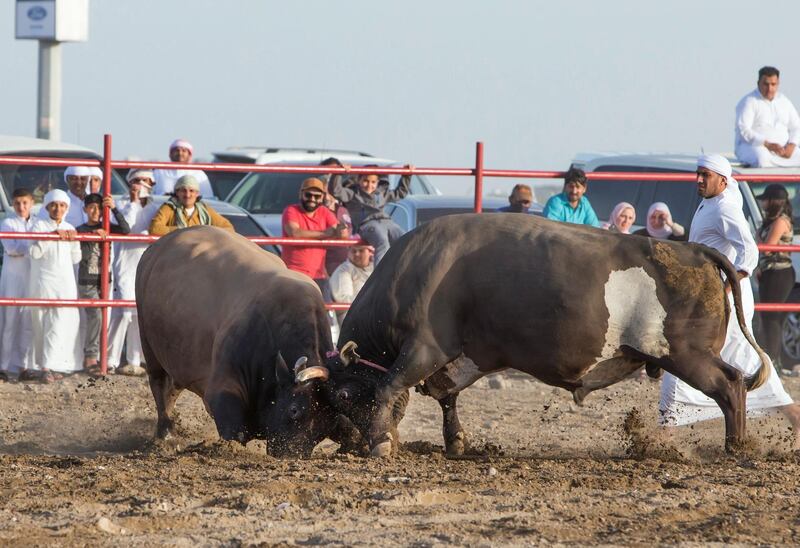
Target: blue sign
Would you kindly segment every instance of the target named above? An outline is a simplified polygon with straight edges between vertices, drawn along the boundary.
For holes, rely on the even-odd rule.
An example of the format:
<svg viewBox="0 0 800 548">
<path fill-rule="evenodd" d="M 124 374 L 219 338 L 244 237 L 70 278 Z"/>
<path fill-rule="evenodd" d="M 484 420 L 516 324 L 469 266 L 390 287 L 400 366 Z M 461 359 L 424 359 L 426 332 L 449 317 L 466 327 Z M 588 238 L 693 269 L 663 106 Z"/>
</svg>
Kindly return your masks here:
<svg viewBox="0 0 800 548">
<path fill-rule="evenodd" d="M 27 15 L 30 19 L 35 21 L 39 21 L 47 17 L 47 11 L 44 7 L 40 6 L 34 6 L 27 11 Z"/>
</svg>

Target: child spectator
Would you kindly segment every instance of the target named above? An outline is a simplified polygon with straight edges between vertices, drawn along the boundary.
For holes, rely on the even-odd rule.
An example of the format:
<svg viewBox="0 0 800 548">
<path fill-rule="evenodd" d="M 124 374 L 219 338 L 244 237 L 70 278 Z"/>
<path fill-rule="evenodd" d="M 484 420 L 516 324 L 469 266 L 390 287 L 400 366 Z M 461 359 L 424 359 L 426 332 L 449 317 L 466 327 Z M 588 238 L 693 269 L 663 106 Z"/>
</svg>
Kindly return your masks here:
<svg viewBox="0 0 800 548">
<path fill-rule="evenodd" d="M 329 187 L 330 193 L 344 204 L 350 214 L 353 226 L 361 237 L 375 248 L 375 266 L 379 263 L 393 242 L 403 235 L 403 230 L 384 212 L 385 204 L 399 200 L 409 194 L 411 175 L 403 175 L 396 189 L 391 191 L 388 181 L 379 179 L 378 174 L 362 174 L 359 178 L 357 184 L 351 188 L 345 187 L 341 174 L 335 174 L 330 178 Z M 406 169 L 413 170 L 413 166 L 407 164 Z M 364 167 L 377 168 L 376 164 Z M 346 169 L 351 166 L 343 165 Z"/>
<path fill-rule="evenodd" d="M 32 338 L 30 310 L 23 307 L 0 307 L 0 377 L 0 381 L 8 381 L 8 373 L 20 375 L 24 381 L 34 373 L 28 372 L 28 355 Z M 0 295 L 9 298 L 27 298 L 30 273 L 30 259 L 29 250 L 33 240 L 2 240 L 4 251 L 2 270 L 0 272 Z M 31 209 L 34 203 L 34 197 L 29 189 L 21 187 L 14 190 L 12 197 L 12 204 L 15 214 L 8 217 L 0 224 L 0 232 L 30 232 L 35 220 L 31 215 Z"/>
<path fill-rule="evenodd" d="M 68 300 L 77 298 L 77 288 L 74 266 L 81 261 L 81 247 L 74 239 L 76 233 L 74 227 L 65 221 L 70 205 L 70 197 L 63 190 L 55 189 L 46 194 L 43 203 L 49 217 L 37 219 L 30 232 L 57 233 L 62 241 L 39 240 L 32 243 L 30 248 L 31 270 L 28 295 L 34 298 Z M 41 365 L 41 382 L 50 383 L 80 369 L 80 362 L 77 344 L 79 324 L 78 309 L 71 307 L 43 307 L 31 309 L 33 336 L 33 363 Z"/>
<path fill-rule="evenodd" d="M 104 197 L 99 194 L 93 193 L 87 195 L 84 200 L 84 210 L 88 220 L 77 228 L 78 233 L 93 233 L 103 236 L 107 235 L 102 224 L 103 207 L 109 207 L 116 220 L 117 224 L 110 224 L 110 231 L 115 234 L 128 234 L 130 230 L 129 224 L 121 212 L 117 209 L 111 196 Z M 100 299 L 100 259 L 101 247 L 100 242 L 90 241 L 85 241 L 80 243 L 81 257 L 78 273 L 78 289 L 80 298 L 89 299 Z M 83 351 L 84 359 L 83 365 L 87 373 L 94 374 L 100 374 L 100 368 L 98 363 L 99 355 L 99 341 L 101 318 L 101 310 L 97 308 L 86 308 L 86 327 Z M 111 275 L 109 271 L 109 280 Z"/>
<path fill-rule="evenodd" d="M 335 302 L 352 303 L 358 293 L 364 285 L 373 271 L 372 259 L 374 250 L 371 245 L 353 245 L 348 252 L 348 260 L 341 264 L 331 275 L 330 282 L 333 297 Z M 344 313 L 339 313 L 340 322 L 344 319 Z"/>
</svg>

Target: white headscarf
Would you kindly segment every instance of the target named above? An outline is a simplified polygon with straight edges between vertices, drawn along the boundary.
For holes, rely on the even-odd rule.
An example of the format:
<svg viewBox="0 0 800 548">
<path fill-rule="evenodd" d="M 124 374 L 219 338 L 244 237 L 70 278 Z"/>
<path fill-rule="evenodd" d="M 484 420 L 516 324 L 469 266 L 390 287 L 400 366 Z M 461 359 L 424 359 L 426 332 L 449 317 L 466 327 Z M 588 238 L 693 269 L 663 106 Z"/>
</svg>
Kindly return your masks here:
<svg viewBox="0 0 800 548">
<path fill-rule="evenodd" d="M 68 212 L 70 204 L 70 199 L 66 192 L 60 189 L 53 189 L 46 194 L 44 198 L 43 203 L 45 209 L 50 203 L 55 202 L 60 202 L 65 203 L 67 207 Z"/>
<path fill-rule="evenodd" d="M 629 229 L 624 232 L 616 225 L 616 221 L 619 215 L 626 209 L 632 209 L 634 214 L 634 221 L 635 219 L 635 207 L 631 204 L 627 202 L 621 202 L 616 205 L 611 214 L 608 222 L 603 225 L 604 228 L 610 229 L 613 225 L 619 233 L 629 234 Z"/>
<path fill-rule="evenodd" d="M 663 202 L 655 202 L 649 207 L 647 215 L 646 228 L 649 236 L 658 239 L 666 239 L 673 234 L 673 228 L 666 224 L 660 228 L 655 228 L 651 223 L 651 217 L 654 211 L 660 211 L 666 213 L 667 220 L 672 221 L 671 214 L 668 206 Z"/>
<path fill-rule="evenodd" d="M 726 178 L 727 185 L 724 191 L 725 195 L 739 204 L 739 206 L 743 206 L 743 198 L 737 182 L 732 176 L 732 168 L 729 161 L 723 156 L 718 154 L 713 154 L 699 156 L 696 166 L 706 168 Z"/>
<path fill-rule="evenodd" d="M 92 173 L 89 167 L 83 166 L 70 166 L 65 169 L 64 176 L 64 181 L 68 183 L 67 178 L 70 176 L 86 177 L 90 177 Z"/>
<path fill-rule="evenodd" d="M 103 172 L 101 168 L 97 167 L 89 167 L 90 174 L 88 175 L 99 177 L 102 181 L 103 177 Z"/>
</svg>

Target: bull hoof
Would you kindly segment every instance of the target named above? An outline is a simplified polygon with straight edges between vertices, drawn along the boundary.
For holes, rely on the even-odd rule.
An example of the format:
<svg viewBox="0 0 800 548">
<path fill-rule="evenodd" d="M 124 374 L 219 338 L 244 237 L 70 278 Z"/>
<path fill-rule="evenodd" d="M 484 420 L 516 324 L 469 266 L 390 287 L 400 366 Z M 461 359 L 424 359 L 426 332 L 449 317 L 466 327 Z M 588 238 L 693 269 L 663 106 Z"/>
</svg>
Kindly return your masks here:
<svg viewBox="0 0 800 548">
<path fill-rule="evenodd" d="M 371 456 L 379 458 L 387 458 L 392 455 L 393 445 L 393 438 L 392 434 L 388 432 L 382 436 L 383 440 L 373 445 L 371 449 Z"/>
<path fill-rule="evenodd" d="M 466 443 L 465 436 L 464 432 L 458 432 L 451 440 L 446 443 L 446 454 L 449 456 L 463 456 L 465 452 L 466 448 Z"/>
<path fill-rule="evenodd" d="M 583 407 L 583 402 L 587 394 L 583 388 L 579 388 L 572 392 L 574 403 L 577 405 Z"/>
</svg>

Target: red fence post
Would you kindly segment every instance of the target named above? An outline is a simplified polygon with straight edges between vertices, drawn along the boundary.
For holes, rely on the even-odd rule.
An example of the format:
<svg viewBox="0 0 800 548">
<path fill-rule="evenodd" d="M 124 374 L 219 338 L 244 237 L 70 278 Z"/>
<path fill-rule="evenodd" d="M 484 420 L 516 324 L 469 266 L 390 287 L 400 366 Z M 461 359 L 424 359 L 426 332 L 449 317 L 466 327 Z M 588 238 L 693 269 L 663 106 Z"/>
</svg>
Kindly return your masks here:
<svg viewBox="0 0 800 548">
<path fill-rule="evenodd" d="M 475 186 L 474 209 L 475 213 L 482 213 L 482 208 L 483 178 L 484 173 L 483 162 L 483 142 L 476 142 L 476 149 L 475 174 Z"/>
<path fill-rule="evenodd" d="M 101 243 L 100 300 L 109 300 L 110 241 L 104 239 Z M 102 375 L 107 375 L 108 343 L 108 326 L 109 308 L 104 306 L 101 310 L 100 343 L 100 366 Z M 102 193 L 104 197 L 111 195 L 111 181 L 112 173 L 111 166 L 112 138 L 111 134 L 104 134 L 103 181 Z M 103 206 L 103 229 L 107 235 L 110 231 L 110 209 Z"/>
</svg>

